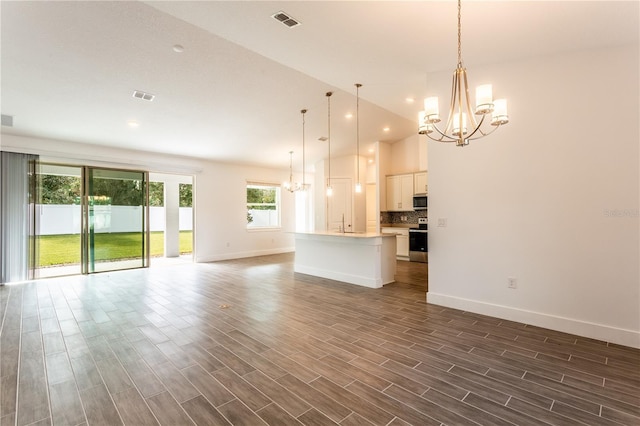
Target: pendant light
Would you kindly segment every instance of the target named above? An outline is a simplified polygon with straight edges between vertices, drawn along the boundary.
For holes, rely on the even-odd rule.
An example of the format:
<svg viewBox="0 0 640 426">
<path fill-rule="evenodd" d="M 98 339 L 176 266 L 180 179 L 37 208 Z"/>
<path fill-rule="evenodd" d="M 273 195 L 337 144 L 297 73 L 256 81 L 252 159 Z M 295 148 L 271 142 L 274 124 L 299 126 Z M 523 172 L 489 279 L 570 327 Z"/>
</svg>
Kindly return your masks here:
<svg viewBox="0 0 640 426">
<path fill-rule="evenodd" d="M 355 190 L 356 193 L 362 193 L 362 186 L 360 182 L 360 169 L 359 165 L 360 161 L 359 148 L 359 89 L 363 84 L 355 83 L 356 91 L 356 131 L 357 153 L 356 158 L 357 172 Z"/>
<path fill-rule="evenodd" d="M 303 191 L 307 191 L 308 187 L 306 183 L 305 160 L 305 115 L 307 111 L 306 109 L 302 109 L 301 111 L 302 117 L 302 170 L 303 176 L 302 181 L 302 185 L 300 189 Z"/>
<path fill-rule="evenodd" d="M 333 93 L 328 91 L 326 94 L 327 99 L 328 111 L 328 172 L 326 192 L 327 197 L 331 197 L 333 195 L 333 191 L 331 185 L 331 117 L 330 98 Z"/>
</svg>

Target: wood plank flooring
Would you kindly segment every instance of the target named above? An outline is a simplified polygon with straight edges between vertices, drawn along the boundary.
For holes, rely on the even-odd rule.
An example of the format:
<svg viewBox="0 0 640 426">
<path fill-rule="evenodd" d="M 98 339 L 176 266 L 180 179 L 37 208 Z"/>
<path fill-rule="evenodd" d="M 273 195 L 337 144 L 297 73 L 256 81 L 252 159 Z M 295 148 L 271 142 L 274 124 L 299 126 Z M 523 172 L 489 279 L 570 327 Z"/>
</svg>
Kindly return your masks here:
<svg viewBox="0 0 640 426">
<path fill-rule="evenodd" d="M 395 425 L 640 425 L 640 350 L 426 304 L 426 264 L 401 262 L 395 283 L 380 289 L 370 289 L 293 273 L 293 254 L 287 254 L 205 264 L 194 264 L 60 278 L 0 287 L 0 425 L 41 425 L 189 425 Z"/>
</svg>

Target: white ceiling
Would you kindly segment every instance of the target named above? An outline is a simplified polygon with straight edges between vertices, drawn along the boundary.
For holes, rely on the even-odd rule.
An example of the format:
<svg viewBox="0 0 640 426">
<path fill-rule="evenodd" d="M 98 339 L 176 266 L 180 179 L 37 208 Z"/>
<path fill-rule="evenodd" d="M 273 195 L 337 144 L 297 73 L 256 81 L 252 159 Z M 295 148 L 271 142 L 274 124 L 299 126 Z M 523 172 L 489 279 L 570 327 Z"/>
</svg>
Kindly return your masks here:
<svg viewBox="0 0 640 426">
<path fill-rule="evenodd" d="M 307 167 L 327 155 L 327 144 L 317 140 L 328 133 L 326 91 L 335 91 L 331 99 L 331 157 L 356 153 L 355 119 L 345 119 L 346 112 L 355 113 L 355 83 L 361 83 L 360 134 L 362 150 L 375 141 L 397 141 L 415 133 L 417 112 L 427 91 L 426 73 L 454 69 L 456 60 L 456 1 L 299 1 L 295 2 L 241 1 L 57 2 L 1 1 L 1 114 L 14 115 L 14 128 L 2 127 L 2 132 L 273 167 L 288 167 L 290 150 L 294 150 L 294 168 L 301 169 L 302 120 L 300 110 L 306 108 Z M 639 42 L 639 1 L 467 1 L 463 3 L 463 58 L 472 78 L 474 66 Z M 303 23 L 290 29 L 270 17 L 281 9 Z M 157 95 L 151 104 L 131 97 L 135 89 Z M 182 54 L 172 51 L 176 43 L 184 47 Z M 136 129 L 127 125 L 132 119 L 140 124 Z M 418 101 L 407 104 L 406 97 L 413 97 Z"/>
</svg>

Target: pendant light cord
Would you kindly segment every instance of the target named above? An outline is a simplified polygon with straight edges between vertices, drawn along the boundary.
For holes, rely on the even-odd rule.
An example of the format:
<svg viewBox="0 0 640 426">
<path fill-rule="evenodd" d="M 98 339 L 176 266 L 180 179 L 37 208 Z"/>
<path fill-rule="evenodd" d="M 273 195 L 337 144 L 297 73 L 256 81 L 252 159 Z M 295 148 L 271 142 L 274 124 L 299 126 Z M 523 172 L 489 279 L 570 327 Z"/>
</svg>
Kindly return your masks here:
<svg viewBox="0 0 640 426">
<path fill-rule="evenodd" d="M 306 191 L 305 170 L 305 114 L 308 110 L 304 109 L 302 111 L 301 109 L 302 117 L 302 155 L 303 167 L 302 165 L 303 174 L 302 189 Z"/>
<path fill-rule="evenodd" d="M 360 161 L 359 148 L 359 89 L 363 84 L 355 83 L 356 89 L 356 124 L 357 146 L 357 156 L 356 160 L 357 164 L 357 184 L 360 184 L 360 176 L 359 165 Z"/>
<path fill-rule="evenodd" d="M 327 92 L 326 94 L 328 102 L 328 173 L 327 186 L 330 187 L 331 185 L 330 178 L 331 180 L 331 157 L 330 159 L 331 151 L 331 116 L 330 97 L 332 96 L 332 92 Z"/>
</svg>

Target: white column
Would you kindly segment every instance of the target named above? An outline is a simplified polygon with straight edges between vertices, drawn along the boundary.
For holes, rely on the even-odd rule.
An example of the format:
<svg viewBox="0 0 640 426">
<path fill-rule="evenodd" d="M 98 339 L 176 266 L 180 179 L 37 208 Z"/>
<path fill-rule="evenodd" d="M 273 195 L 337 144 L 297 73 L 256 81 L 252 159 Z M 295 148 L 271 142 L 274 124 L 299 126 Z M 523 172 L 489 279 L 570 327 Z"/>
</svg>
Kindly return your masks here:
<svg viewBox="0 0 640 426">
<path fill-rule="evenodd" d="M 179 242 L 179 181 L 167 179 L 164 183 L 165 224 L 164 243 L 164 249 L 165 257 L 177 257 L 180 255 Z"/>
</svg>

